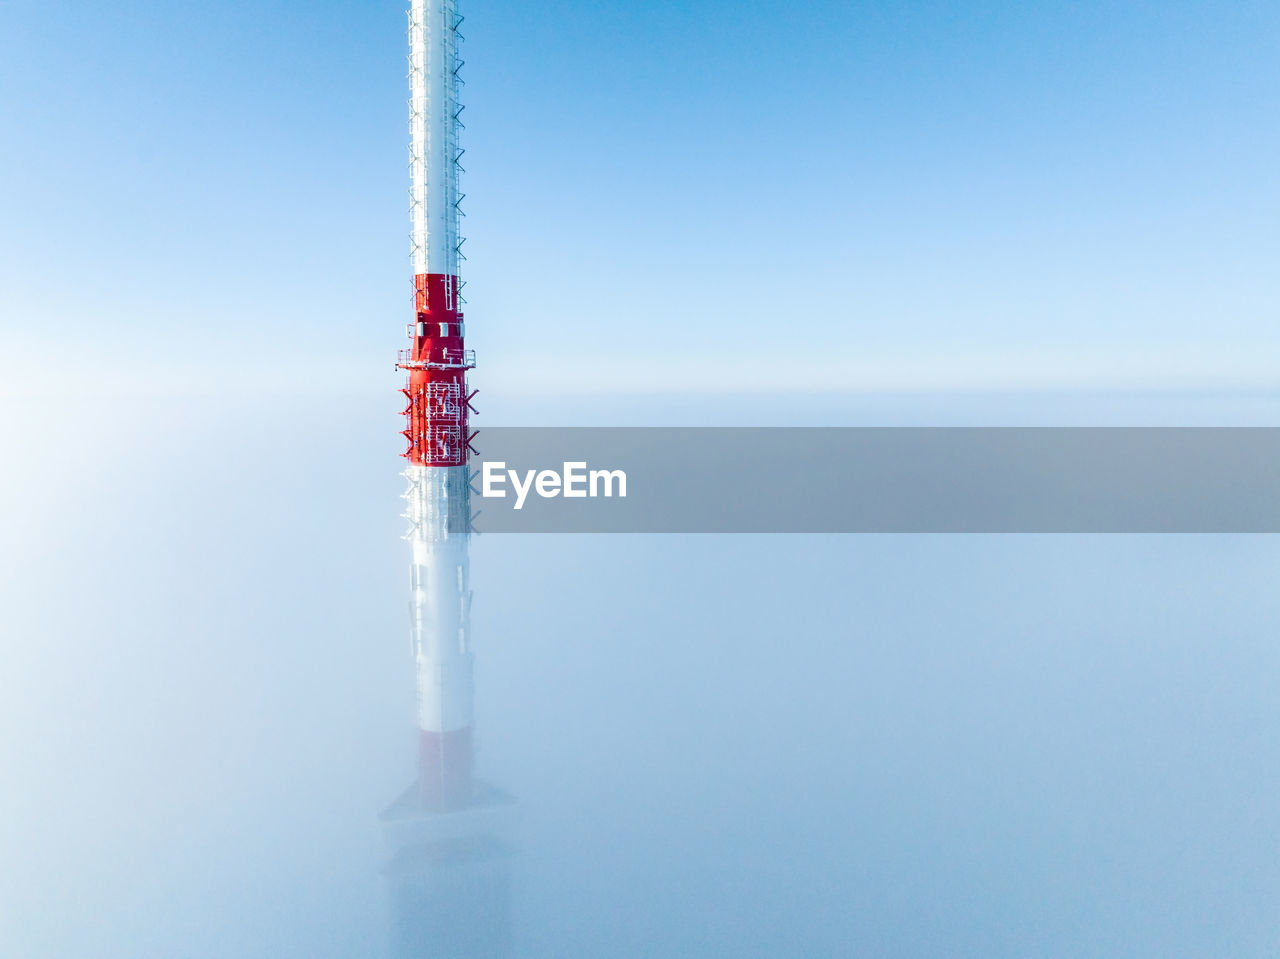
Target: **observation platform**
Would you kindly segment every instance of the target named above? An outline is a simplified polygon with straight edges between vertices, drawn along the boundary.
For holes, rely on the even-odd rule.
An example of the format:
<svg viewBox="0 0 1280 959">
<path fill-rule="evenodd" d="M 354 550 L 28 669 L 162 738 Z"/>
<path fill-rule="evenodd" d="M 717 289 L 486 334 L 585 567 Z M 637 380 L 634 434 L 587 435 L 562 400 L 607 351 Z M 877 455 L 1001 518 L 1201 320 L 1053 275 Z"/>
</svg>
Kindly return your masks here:
<svg viewBox="0 0 1280 959">
<path fill-rule="evenodd" d="M 473 349 L 454 350 L 444 349 L 440 359 L 419 360 L 414 357 L 414 351 L 401 349 L 397 354 L 397 368 L 408 370 L 425 370 L 474 369 L 476 365 L 476 355 Z"/>
</svg>

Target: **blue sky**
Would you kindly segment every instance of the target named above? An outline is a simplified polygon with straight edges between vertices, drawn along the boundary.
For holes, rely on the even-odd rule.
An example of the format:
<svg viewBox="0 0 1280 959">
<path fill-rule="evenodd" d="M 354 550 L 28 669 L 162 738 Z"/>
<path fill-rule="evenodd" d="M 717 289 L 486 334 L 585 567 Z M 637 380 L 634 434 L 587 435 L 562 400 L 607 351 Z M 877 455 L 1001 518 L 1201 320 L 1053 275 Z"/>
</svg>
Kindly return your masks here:
<svg viewBox="0 0 1280 959">
<path fill-rule="evenodd" d="M 534 390 L 1280 385 L 1280 9 L 1272 3 L 622 3 L 473 1 L 465 4 L 468 330 L 487 386 Z M 384 389 L 408 310 L 403 2 L 69 3 L 10 0 L 0 11 L 0 107 L 7 134 L 0 155 L 0 373 L 12 391 L 85 373 L 124 389 L 322 384 Z"/>
</svg>

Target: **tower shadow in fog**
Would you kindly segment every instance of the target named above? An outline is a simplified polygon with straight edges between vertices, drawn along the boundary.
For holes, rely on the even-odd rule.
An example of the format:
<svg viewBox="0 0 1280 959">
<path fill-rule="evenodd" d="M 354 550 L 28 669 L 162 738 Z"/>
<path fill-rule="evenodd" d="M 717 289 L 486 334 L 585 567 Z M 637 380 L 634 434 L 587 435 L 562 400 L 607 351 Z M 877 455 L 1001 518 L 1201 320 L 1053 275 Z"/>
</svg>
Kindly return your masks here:
<svg viewBox="0 0 1280 959">
<path fill-rule="evenodd" d="M 393 856 L 383 871 L 390 885 L 391 959 L 506 959 L 512 955 L 511 885 L 510 866 L 513 850 L 509 840 L 514 801 L 506 792 L 477 781 L 467 801 L 438 807 L 425 802 L 416 782 L 379 816 Z"/>
</svg>

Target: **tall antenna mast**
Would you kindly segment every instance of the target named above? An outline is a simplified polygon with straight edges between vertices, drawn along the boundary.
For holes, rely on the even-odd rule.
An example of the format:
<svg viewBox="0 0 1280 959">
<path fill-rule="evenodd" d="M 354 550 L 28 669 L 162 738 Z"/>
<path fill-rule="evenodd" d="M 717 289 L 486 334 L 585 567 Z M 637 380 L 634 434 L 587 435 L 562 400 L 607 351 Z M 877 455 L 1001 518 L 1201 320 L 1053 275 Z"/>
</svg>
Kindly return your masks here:
<svg viewBox="0 0 1280 959">
<path fill-rule="evenodd" d="M 446 808 L 466 801 L 472 790 L 473 693 L 468 542 L 471 530 L 469 451 L 473 437 L 467 420 L 474 394 L 468 391 L 467 371 L 475 367 L 474 352 L 465 348 L 458 264 L 462 258 L 459 225 L 460 128 L 458 30 L 462 20 L 455 0 L 413 0 L 409 16 L 410 62 L 411 257 L 413 274 L 414 322 L 408 327 L 410 346 L 399 353 L 397 367 L 406 371 L 406 459 L 408 539 L 412 545 L 411 632 L 416 668 L 422 800 Z"/>
</svg>

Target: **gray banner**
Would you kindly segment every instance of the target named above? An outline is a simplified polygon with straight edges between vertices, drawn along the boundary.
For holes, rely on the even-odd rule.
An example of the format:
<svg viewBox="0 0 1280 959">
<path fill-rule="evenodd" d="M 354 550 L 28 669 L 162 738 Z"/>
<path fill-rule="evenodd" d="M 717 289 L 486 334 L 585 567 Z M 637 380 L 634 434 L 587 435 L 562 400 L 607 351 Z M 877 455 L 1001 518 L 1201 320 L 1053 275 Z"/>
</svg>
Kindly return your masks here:
<svg viewBox="0 0 1280 959">
<path fill-rule="evenodd" d="M 476 529 L 482 533 L 511 532 L 879 533 L 1000 532 L 1095 533 L 1280 532 L 1280 428 L 487 428 L 480 432 L 472 462 Z"/>
</svg>

